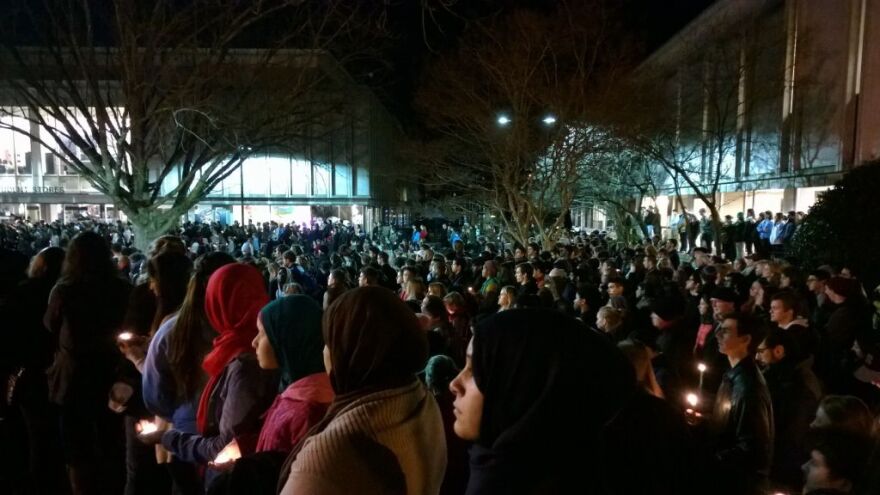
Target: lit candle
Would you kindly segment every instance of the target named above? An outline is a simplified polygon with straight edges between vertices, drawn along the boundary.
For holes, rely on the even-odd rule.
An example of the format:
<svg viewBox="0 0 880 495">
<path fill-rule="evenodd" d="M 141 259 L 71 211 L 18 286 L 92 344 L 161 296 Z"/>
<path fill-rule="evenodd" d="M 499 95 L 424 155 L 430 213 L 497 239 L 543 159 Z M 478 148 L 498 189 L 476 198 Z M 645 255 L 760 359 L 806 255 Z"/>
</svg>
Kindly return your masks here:
<svg viewBox="0 0 880 495">
<path fill-rule="evenodd" d="M 134 336 L 135 335 L 131 332 L 123 332 L 118 335 L 118 339 L 121 341 L 127 341 L 131 340 Z"/>
<path fill-rule="evenodd" d="M 155 423 L 148 420 L 140 420 L 137 424 L 137 428 L 139 435 L 148 435 L 154 433 L 158 430 L 158 425 Z"/>
<path fill-rule="evenodd" d="M 699 403 L 699 398 L 697 394 L 692 393 L 688 393 L 686 396 L 686 401 L 690 406 L 695 408 Z"/>
<path fill-rule="evenodd" d="M 237 441 L 233 439 L 233 441 L 223 448 L 214 460 L 213 464 L 221 465 L 233 462 L 241 457 L 241 453 Z"/>
<path fill-rule="evenodd" d="M 703 386 L 703 382 L 704 374 L 707 369 L 707 367 L 704 363 L 700 362 L 699 364 L 698 362 L 697 368 L 700 374 L 699 379 L 699 388 L 700 392 L 702 392 Z"/>
</svg>

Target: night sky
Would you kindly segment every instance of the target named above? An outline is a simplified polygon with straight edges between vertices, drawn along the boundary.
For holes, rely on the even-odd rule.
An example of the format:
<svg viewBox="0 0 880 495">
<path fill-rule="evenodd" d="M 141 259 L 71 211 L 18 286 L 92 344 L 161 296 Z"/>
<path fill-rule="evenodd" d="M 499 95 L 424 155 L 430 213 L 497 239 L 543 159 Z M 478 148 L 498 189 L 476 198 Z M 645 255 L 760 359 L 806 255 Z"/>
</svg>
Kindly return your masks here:
<svg viewBox="0 0 880 495">
<path fill-rule="evenodd" d="M 389 42 L 386 51 L 391 70 L 384 76 L 361 78 L 365 83 L 371 86 L 390 111 L 397 116 L 405 128 L 418 123 L 411 109 L 412 99 L 422 70 L 432 57 L 441 56 L 444 51 L 454 47 L 458 36 L 469 19 L 477 19 L 516 8 L 543 10 L 553 7 L 554 0 L 462 0 L 452 3 L 451 9 L 437 8 L 427 11 L 423 7 L 423 1 L 429 5 L 440 4 L 441 0 L 405 0 L 392 6 L 388 18 L 388 27 L 393 37 Z M 640 48 L 638 56 L 645 57 L 660 46 L 712 4 L 716 0 L 619 0 L 625 24 Z"/>
<path fill-rule="evenodd" d="M 418 117 L 412 111 L 412 102 L 421 73 L 432 57 L 440 56 L 454 47 L 467 22 L 482 19 L 518 8 L 526 8 L 540 11 L 552 9 L 559 0 L 350 0 L 354 2 L 376 1 L 357 5 L 372 5 L 382 15 L 383 29 L 387 35 L 370 41 L 371 55 L 345 67 L 357 80 L 369 86 L 406 129 L 419 124 Z M 609 0 L 613 6 L 620 6 L 623 24 L 640 48 L 637 57 L 645 57 L 660 46 L 716 0 Z M 0 35 L 3 40 L 22 45 L 40 44 L 39 30 L 25 22 L 12 22 L 14 29 L 4 30 Z M 275 39 L 270 32 L 287 30 L 290 21 L 279 16 L 254 30 L 255 36 L 245 35 L 242 41 L 249 46 L 258 46 L 265 40 Z M 103 20 L 96 14 L 93 20 L 97 40 L 103 44 L 112 44 L 108 29 L 102 29 Z M 13 0 L 14 4 L 39 12 L 40 3 L 29 0 Z M 191 0 L 170 0 L 186 3 Z M 567 0 L 575 3 L 583 0 Z"/>
</svg>

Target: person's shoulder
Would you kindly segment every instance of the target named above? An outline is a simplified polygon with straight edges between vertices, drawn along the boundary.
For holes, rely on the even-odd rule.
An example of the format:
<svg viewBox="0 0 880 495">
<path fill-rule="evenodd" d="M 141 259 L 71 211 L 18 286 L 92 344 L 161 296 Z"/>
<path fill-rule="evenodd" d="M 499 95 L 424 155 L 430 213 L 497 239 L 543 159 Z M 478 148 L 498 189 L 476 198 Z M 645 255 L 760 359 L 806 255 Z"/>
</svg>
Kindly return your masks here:
<svg viewBox="0 0 880 495">
<path fill-rule="evenodd" d="M 749 363 L 737 373 L 733 381 L 734 392 L 739 392 L 744 395 L 752 396 L 761 392 L 767 390 L 767 384 L 763 375 L 755 363 Z"/>
<path fill-rule="evenodd" d="M 164 320 L 156 331 L 156 332 L 151 341 L 151 348 L 154 342 L 156 346 L 163 346 L 166 342 L 169 335 L 175 326 L 178 318 L 178 314 L 173 314 L 173 315 Z"/>
<path fill-rule="evenodd" d="M 245 352 L 240 354 L 227 365 L 227 373 L 231 375 L 252 375 L 259 374 L 261 371 L 256 355 L 252 352 Z"/>
</svg>

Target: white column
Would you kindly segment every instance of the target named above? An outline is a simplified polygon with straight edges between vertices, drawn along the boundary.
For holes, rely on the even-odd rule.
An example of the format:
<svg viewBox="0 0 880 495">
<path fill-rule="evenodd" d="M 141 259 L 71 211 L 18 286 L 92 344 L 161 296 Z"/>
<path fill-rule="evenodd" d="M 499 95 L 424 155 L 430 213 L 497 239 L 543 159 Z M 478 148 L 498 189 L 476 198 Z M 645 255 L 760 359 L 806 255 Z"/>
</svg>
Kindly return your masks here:
<svg viewBox="0 0 880 495">
<path fill-rule="evenodd" d="M 30 148 L 33 185 L 34 188 L 42 187 L 44 185 L 42 179 L 43 174 L 42 165 L 42 161 L 41 146 L 38 141 L 32 138 L 30 141 L 31 145 Z M 31 118 L 29 109 L 25 108 L 26 115 L 29 121 L 29 131 L 32 136 L 39 137 L 40 135 L 40 125 Z"/>
</svg>

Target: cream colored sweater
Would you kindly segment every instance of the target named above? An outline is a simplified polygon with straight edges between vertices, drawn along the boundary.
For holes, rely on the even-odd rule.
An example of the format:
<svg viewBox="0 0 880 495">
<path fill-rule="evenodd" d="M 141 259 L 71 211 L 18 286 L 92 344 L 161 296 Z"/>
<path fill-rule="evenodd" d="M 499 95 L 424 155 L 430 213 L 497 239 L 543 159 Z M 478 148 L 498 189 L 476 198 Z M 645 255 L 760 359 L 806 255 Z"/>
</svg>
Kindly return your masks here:
<svg viewBox="0 0 880 495">
<path fill-rule="evenodd" d="M 407 386 L 375 393 L 356 400 L 339 413 L 323 431 L 307 439 L 291 468 L 290 475 L 281 492 L 282 495 L 365 494 L 391 494 L 424 495 L 437 494 L 440 490 L 446 468 L 447 456 L 444 432 L 440 411 L 433 397 L 420 382 L 416 381 Z"/>
</svg>

